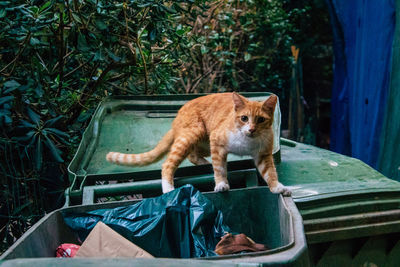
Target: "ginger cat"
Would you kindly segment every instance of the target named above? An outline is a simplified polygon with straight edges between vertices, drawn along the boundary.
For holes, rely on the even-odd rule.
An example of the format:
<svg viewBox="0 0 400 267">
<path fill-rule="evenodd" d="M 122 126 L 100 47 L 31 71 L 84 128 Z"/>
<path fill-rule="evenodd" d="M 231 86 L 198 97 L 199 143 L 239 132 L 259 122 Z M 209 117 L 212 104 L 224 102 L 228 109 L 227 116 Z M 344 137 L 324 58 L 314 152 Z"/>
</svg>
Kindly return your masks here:
<svg viewBox="0 0 400 267">
<path fill-rule="evenodd" d="M 215 186 L 214 191 L 225 191 L 230 189 L 227 177 L 227 153 L 252 156 L 260 173 L 268 185 L 272 193 L 281 193 L 285 195 L 290 195 L 290 190 L 279 182 L 272 157 L 273 141 L 272 123 L 277 97 L 273 94 L 263 103 L 249 100 L 236 93 L 219 93 L 200 97 L 186 103 L 179 111 L 173 122 L 172 127 L 153 150 L 139 154 L 126 154 L 114 152 L 109 152 L 105 158 L 110 162 L 122 165 L 141 166 L 150 164 L 159 160 L 168 153 L 166 160 L 162 166 L 162 186 L 163 194 L 174 189 L 174 173 L 182 161 L 187 157 L 195 165 L 210 163 L 204 157 L 211 156 L 215 180 Z"/>
</svg>

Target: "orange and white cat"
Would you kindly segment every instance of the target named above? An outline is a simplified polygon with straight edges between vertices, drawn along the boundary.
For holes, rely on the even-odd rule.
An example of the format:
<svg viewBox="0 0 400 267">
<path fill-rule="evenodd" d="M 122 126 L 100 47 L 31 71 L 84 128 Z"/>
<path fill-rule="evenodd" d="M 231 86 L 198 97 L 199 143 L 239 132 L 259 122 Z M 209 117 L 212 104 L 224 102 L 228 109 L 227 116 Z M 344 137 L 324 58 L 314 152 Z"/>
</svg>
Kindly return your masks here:
<svg viewBox="0 0 400 267">
<path fill-rule="evenodd" d="M 236 93 L 220 93 L 200 97 L 186 103 L 179 111 L 173 122 L 172 127 L 153 150 L 139 154 L 126 154 L 114 152 L 109 152 L 105 158 L 110 162 L 122 165 L 141 166 L 150 164 L 159 160 L 168 153 L 166 160 L 162 166 L 162 186 L 163 194 L 174 189 L 174 174 L 179 165 L 187 157 L 194 165 L 206 164 L 210 163 L 204 158 L 211 155 L 215 181 L 215 191 L 225 191 L 230 189 L 227 177 L 227 153 L 252 156 L 260 173 L 268 185 L 272 193 L 281 193 L 285 195 L 290 195 L 290 190 L 279 182 L 272 156 L 273 144 L 273 133 L 272 124 L 277 97 L 273 94 L 264 102 L 251 101 Z"/>
</svg>

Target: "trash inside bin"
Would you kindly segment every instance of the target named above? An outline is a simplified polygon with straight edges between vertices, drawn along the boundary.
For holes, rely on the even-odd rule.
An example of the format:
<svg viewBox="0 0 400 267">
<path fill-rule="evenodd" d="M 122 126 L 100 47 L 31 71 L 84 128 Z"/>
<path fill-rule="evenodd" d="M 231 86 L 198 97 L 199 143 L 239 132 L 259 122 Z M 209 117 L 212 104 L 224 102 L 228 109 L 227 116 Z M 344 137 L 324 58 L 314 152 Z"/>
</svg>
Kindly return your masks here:
<svg viewBox="0 0 400 267">
<path fill-rule="evenodd" d="M 135 200 L 66 207 L 49 213 L 30 229 L 11 247 L 0 257 L 0 262 L 5 261 L 1 266 L 25 266 L 32 267 L 33 262 L 40 266 L 62 264 L 74 266 L 92 265 L 101 266 L 132 266 L 136 265 L 155 266 L 165 265 L 174 266 L 218 266 L 225 265 L 236 266 L 241 265 L 274 266 L 278 265 L 293 266 L 308 266 L 308 252 L 303 229 L 301 217 L 292 199 L 271 193 L 267 187 L 254 187 L 243 189 L 236 189 L 221 193 L 203 193 L 203 196 L 210 200 L 217 210 L 222 211 L 224 223 L 229 226 L 231 233 L 243 233 L 256 243 L 268 245 L 269 250 L 235 255 L 227 255 L 185 259 L 166 259 L 162 258 L 148 259 L 135 259 L 123 260 L 122 258 L 105 260 L 106 259 L 80 259 L 76 258 L 64 260 L 60 263 L 60 259 L 54 257 L 55 250 L 61 243 L 70 243 L 79 244 L 75 234 L 65 223 L 62 213 L 86 213 L 90 211 L 101 209 L 108 209 L 128 206 L 144 200 Z"/>
<path fill-rule="evenodd" d="M 154 258 L 151 254 L 134 244 L 116 232 L 102 222 L 98 222 L 83 243 L 76 254 L 76 257 L 91 258 Z"/>
<path fill-rule="evenodd" d="M 231 233 L 227 233 L 227 234 L 223 236 L 216 246 L 215 252 L 219 255 L 227 255 L 240 253 L 247 252 L 251 252 L 264 251 L 269 249 L 263 244 L 259 244 L 255 243 L 252 239 L 243 234 L 233 235 Z"/>
<path fill-rule="evenodd" d="M 223 214 L 215 208 L 212 202 L 191 185 L 185 185 L 180 188 L 158 197 L 146 199 L 138 203 L 128 206 L 109 209 L 100 209 L 82 213 L 64 212 L 65 223 L 78 234 L 80 239 L 84 240 L 99 221 L 103 222 L 124 237 L 156 257 L 188 258 L 195 257 L 216 256 L 215 249 L 217 243 L 225 233 L 230 231 L 229 227 L 223 224 Z"/>
</svg>

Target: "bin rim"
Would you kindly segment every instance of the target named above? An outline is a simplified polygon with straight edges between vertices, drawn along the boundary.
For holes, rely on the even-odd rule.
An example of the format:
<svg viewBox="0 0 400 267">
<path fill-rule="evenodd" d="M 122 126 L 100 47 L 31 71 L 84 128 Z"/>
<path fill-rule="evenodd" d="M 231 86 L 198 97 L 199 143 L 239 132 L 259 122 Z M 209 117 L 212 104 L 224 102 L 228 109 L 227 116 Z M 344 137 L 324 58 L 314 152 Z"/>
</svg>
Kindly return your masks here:
<svg viewBox="0 0 400 267">
<path fill-rule="evenodd" d="M 299 256 L 307 252 L 307 244 L 305 238 L 304 229 L 301 216 L 292 198 L 279 195 L 278 199 L 282 203 L 284 208 L 288 211 L 290 228 L 290 239 L 288 244 L 280 247 L 262 252 L 256 252 L 241 254 L 201 258 L 193 258 L 187 259 L 173 258 L 173 260 L 183 261 L 190 260 L 202 261 L 205 264 L 217 263 L 238 264 L 242 265 L 253 264 L 261 264 L 265 263 L 270 264 L 295 261 Z M 26 237 L 33 233 L 39 225 L 45 221 L 51 216 L 58 212 L 76 208 L 82 206 L 90 206 L 94 209 L 98 207 L 104 206 L 104 204 L 113 205 L 117 205 L 123 202 L 125 206 L 131 204 L 141 201 L 139 200 L 128 200 L 124 201 L 120 201 L 103 203 L 97 203 L 86 205 L 80 205 L 61 208 L 53 211 L 42 218 L 26 232 L 5 252 L 0 257 L 0 265 L 2 261 L 7 262 L 13 260 L 13 261 L 24 260 L 35 261 L 35 258 L 24 258 L 5 260 L 8 254 L 12 253 L 13 249 L 23 243 Z M 233 189 L 229 191 L 265 190 L 268 190 L 268 187 L 264 186 L 256 186 L 258 187 L 248 188 Z M 36 258 L 40 261 L 47 261 L 44 259 L 57 259 L 55 258 Z M 205 195 L 210 194 L 215 194 L 215 192 L 206 192 Z M 156 258 L 160 260 L 165 258 Z"/>
</svg>

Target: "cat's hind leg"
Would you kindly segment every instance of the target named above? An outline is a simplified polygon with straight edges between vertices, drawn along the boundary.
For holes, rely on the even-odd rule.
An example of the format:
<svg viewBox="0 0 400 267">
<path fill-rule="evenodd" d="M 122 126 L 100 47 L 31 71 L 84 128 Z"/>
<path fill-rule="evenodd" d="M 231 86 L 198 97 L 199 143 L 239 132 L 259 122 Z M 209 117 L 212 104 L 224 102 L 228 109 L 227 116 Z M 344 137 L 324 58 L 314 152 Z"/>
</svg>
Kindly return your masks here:
<svg viewBox="0 0 400 267">
<path fill-rule="evenodd" d="M 209 146 L 210 146 L 208 142 L 200 141 L 194 146 L 193 147 L 189 155 L 188 156 L 189 161 L 193 163 L 195 165 L 201 165 L 210 164 L 210 162 L 204 157 L 210 156 L 210 150 Z"/>
<path fill-rule="evenodd" d="M 199 156 L 196 152 L 192 151 L 188 156 L 189 161 L 195 165 L 203 165 L 210 164 L 210 162 L 206 159 L 203 157 Z"/>
<path fill-rule="evenodd" d="M 204 139 L 195 144 L 188 156 L 189 161 L 193 163 L 195 165 L 201 165 L 210 164 L 210 162 L 206 159 L 204 158 L 210 156 L 210 145 L 208 140 Z"/>
<path fill-rule="evenodd" d="M 194 132 L 187 132 L 183 135 L 178 135 L 175 139 L 171 147 L 165 162 L 163 163 L 162 168 L 162 188 L 164 194 L 170 191 L 174 190 L 174 174 L 176 170 L 181 163 L 191 151 L 193 146 L 198 140 L 198 134 Z"/>
</svg>

